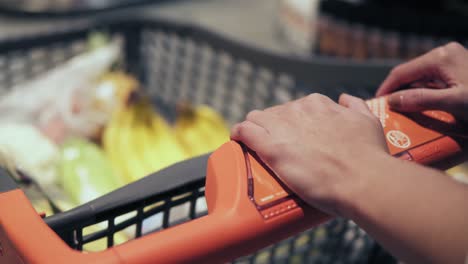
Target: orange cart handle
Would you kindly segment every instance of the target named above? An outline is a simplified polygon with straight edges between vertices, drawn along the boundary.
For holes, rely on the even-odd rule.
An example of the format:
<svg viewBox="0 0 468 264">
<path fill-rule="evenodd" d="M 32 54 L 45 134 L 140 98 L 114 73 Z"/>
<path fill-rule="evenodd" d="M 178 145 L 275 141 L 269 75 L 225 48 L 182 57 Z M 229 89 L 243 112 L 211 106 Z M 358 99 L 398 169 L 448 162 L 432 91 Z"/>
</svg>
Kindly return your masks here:
<svg viewBox="0 0 468 264">
<path fill-rule="evenodd" d="M 253 252 L 275 242 L 324 222 L 330 217 L 298 200 L 255 155 L 234 141 L 226 143 L 210 156 L 207 163 L 205 190 L 209 214 L 199 219 L 139 238 L 98 253 L 84 254 L 70 249 L 39 217 L 20 190 L 9 189 L 0 194 L 0 249 L 0 263 L 4 259 L 14 263 L 30 262 L 41 263 L 185 263 L 222 263 Z M 418 121 L 390 111 L 382 99 L 375 99 L 367 103 L 387 112 L 380 116 L 386 118 L 384 130 L 391 154 L 400 158 L 428 165 L 450 160 L 462 153 L 463 145 L 459 139 L 448 136 L 442 132 L 422 126 Z M 439 112 L 429 112 L 426 117 L 441 121 L 450 120 L 446 115 Z M 98 204 L 109 201 L 112 195 L 103 197 L 90 203 Z M 174 174 L 174 181 L 184 181 L 184 175 Z M 168 169 L 161 174 L 170 177 L 174 170 Z M 132 185 L 132 188 L 146 183 L 147 178 Z M 117 192 L 126 198 L 125 187 Z M 183 164 L 199 163 L 196 159 Z"/>
</svg>

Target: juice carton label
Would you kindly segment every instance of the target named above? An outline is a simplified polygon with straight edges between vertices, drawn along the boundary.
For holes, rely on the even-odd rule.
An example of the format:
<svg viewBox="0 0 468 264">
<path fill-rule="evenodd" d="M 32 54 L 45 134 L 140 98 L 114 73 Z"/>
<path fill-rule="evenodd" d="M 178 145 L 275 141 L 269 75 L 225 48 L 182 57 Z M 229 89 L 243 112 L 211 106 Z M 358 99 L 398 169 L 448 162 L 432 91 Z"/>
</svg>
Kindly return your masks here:
<svg viewBox="0 0 468 264">
<path fill-rule="evenodd" d="M 446 146 L 450 153 L 445 153 L 448 155 L 460 151 L 459 147 L 453 147 L 456 142 L 446 135 L 458 130 L 457 123 L 454 117 L 446 112 L 438 111 L 427 111 L 419 113 L 405 114 L 391 111 L 387 103 L 387 97 L 381 97 L 368 100 L 367 103 L 374 115 L 378 117 L 383 127 L 389 150 L 391 155 L 397 155 L 403 152 L 416 149 L 426 144 L 434 142 L 438 142 L 438 144 L 432 144 L 430 148 L 424 149 L 424 152 L 439 152 L 444 151 L 444 145 L 440 144 L 446 144 L 450 139 L 450 146 Z M 432 153 L 424 153 L 427 156 Z M 444 139 L 443 141 L 438 139 Z"/>
</svg>

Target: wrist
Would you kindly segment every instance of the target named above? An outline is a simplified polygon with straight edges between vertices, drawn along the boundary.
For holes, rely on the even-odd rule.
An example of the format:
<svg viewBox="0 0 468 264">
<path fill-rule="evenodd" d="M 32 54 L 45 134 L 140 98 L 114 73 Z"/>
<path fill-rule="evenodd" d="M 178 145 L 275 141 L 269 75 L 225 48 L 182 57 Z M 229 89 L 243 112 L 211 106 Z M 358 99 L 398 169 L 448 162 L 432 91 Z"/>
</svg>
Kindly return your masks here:
<svg viewBox="0 0 468 264">
<path fill-rule="evenodd" d="M 369 155 L 360 157 L 352 160 L 350 164 L 346 166 L 347 170 L 343 172 L 347 179 L 345 184 L 341 185 L 337 193 L 337 209 L 340 216 L 345 218 L 354 219 L 356 214 L 365 203 L 370 201 L 373 199 L 369 195 L 373 189 L 382 187 L 388 177 L 392 177 L 392 168 L 402 165 L 401 161 L 384 152 L 371 152 Z"/>
</svg>

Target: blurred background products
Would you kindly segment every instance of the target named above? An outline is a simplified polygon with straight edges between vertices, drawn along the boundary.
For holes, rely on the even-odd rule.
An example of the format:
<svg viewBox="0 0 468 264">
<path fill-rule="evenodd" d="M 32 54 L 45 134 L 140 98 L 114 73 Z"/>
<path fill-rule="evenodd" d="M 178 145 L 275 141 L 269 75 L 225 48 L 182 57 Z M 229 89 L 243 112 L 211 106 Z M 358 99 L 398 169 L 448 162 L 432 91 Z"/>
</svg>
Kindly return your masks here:
<svg viewBox="0 0 468 264">
<path fill-rule="evenodd" d="M 111 9 L 149 1 L 141 0 L 0 0 L 0 7 L 10 10 L 21 12 L 30 12 L 34 13 L 45 12 L 57 13 L 66 12 L 89 12 L 108 9 Z"/>
<path fill-rule="evenodd" d="M 466 12 L 462 7 L 467 5 L 462 1 L 426 1 L 422 3 L 407 1 L 364 0 L 357 1 L 342 0 L 281 0 L 279 8 L 280 29 L 285 39 L 290 45 L 293 52 L 302 55 L 312 55 L 329 56 L 362 60 L 371 59 L 406 59 L 413 58 L 450 41 L 458 41 L 464 44 L 468 39 Z"/>
</svg>

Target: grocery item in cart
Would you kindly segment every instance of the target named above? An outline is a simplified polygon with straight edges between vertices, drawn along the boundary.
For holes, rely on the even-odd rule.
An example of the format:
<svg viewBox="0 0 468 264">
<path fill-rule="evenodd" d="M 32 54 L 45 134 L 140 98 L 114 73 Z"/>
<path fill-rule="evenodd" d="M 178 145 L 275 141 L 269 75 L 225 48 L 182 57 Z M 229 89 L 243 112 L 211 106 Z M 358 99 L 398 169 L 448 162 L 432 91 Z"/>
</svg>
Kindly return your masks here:
<svg viewBox="0 0 468 264">
<path fill-rule="evenodd" d="M 61 185 L 65 191 L 72 198 L 76 205 L 83 204 L 96 198 L 104 195 L 122 186 L 124 183 L 117 173 L 115 173 L 102 150 L 94 144 L 86 140 L 74 138 L 66 140 L 61 148 L 61 155 L 59 167 L 59 172 Z"/>
<path fill-rule="evenodd" d="M 103 146 L 108 157 L 112 164 L 114 170 L 122 175 L 127 183 L 137 180 L 151 173 L 162 169 L 177 162 L 181 161 L 187 157 L 174 136 L 172 129 L 163 117 L 157 113 L 153 107 L 147 99 L 143 97 L 135 101 L 131 101 L 127 104 L 122 104 L 114 113 L 110 121 L 106 126 L 103 132 L 102 139 Z"/>
<path fill-rule="evenodd" d="M 59 160 L 59 151 L 58 147 L 38 130 L 35 126 L 25 123 L 18 123 L 5 121 L 0 123 L 0 151 L 15 163 L 19 169 L 25 172 L 42 185 L 47 186 L 56 183 L 57 177 L 56 165 Z"/>
<path fill-rule="evenodd" d="M 109 119 L 109 112 L 103 111 L 98 102 L 103 100 L 101 95 L 106 91 L 96 83 L 102 75 L 110 70 L 112 65 L 116 62 L 120 55 L 120 43 L 116 40 L 106 45 L 76 56 L 69 61 L 32 80 L 10 87 L 11 91 L 0 98 L 0 111 L 4 114 L 0 117 L 1 121 L 29 122 L 38 126 L 46 133 L 52 133 L 50 137 L 59 143 L 68 135 L 91 137 L 97 134 L 99 130 Z"/>
<path fill-rule="evenodd" d="M 222 116 L 213 109 L 205 105 L 195 106 L 185 103 L 180 103 L 178 111 L 179 113 L 175 125 L 175 133 L 178 140 L 185 150 L 189 157 L 193 157 L 205 154 L 216 149 L 228 140 L 230 134 L 228 126 Z"/>
</svg>

